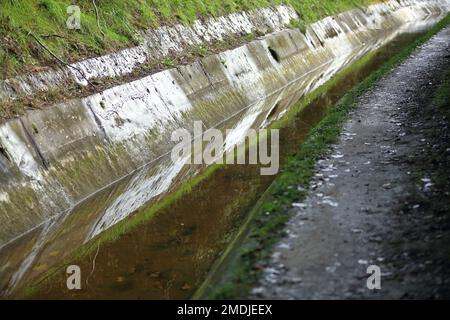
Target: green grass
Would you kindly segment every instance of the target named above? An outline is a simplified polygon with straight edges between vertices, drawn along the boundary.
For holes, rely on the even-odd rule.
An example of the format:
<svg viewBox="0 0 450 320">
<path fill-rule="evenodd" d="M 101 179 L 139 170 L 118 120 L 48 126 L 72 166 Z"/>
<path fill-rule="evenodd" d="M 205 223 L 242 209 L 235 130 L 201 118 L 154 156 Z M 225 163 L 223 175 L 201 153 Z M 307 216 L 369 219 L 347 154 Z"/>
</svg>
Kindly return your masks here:
<svg viewBox="0 0 450 320">
<path fill-rule="evenodd" d="M 450 69 L 445 75 L 439 87 L 434 96 L 433 101 L 437 106 L 442 108 L 446 107 L 450 107 Z"/>
<path fill-rule="evenodd" d="M 210 284 L 211 290 L 199 298 L 230 299 L 245 297 L 249 291 L 257 282 L 260 276 L 262 263 L 270 258 L 273 246 L 284 234 L 283 228 L 290 217 L 287 212 L 293 202 L 300 201 L 306 197 L 306 192 L 299 190 L 298 185 L 307 189 L 314 173 L 315 164 L 322 156 L 328 152 L 330 145 L 336 142 L 343 124 L 347 118 L 348 112 L 355 108 L 359 97 L 404 60 L 420 45 L 427 41 L 435 34 L 450 23 L 450 14 L 426 34 L 415 41 L 389 60 L 379 69 L 350 91 L 336 104 L 329 110 L 325 118 L 312 130 L 303 144 L 299 148 L 297 154 L 289 159 L 281 174 L 269 189 L 264 198 L 253 211 L 253 217 L 250 223 L 247 235 L 237 249 L 236 257 L 231 259 L 230 264 L 219 282 Z M 448 104 L 449 98 L 449 77 L 447 77 L 436 94 L 435 102 Z M 296 108 L 304 104 L 304 101 Z"/>
<path fill-rule="evenodd" d="M 237 11 L 254 9 L 283 3 L 292 5 L 305 23 L 311 23 L 325 16 L 351 9 L 358 6 L 364 6 L 376 0 L 126 0 L 96 0 L 99 13 L 101 31 L 97 26 L 96 14 L 91 0 L 79 0 L 75 2 L 68 0 L 1 0 L 0 5 L 0 66 L 2 71 L 0 79 L 7 78 L 26 71 L 38 70 L 39 67 L 55 63 L 52 57 L 41 48 L 27 33 L 32 32 L 57 55 L 70 62 L 89 56 L 94 56 L 137 44 L 140 40 L 136 31 L 164 24 L 171 24 L 180 22 L 186 24 L 192 23 L 196 18 L 208 16 L 217 16 Z M 81 7 L 81 30 L 70 30 L 65 26 L 68 16 L 66 9 L 72 2 Z"/>
<path fill-rule="evenodd" d="M 425 161 L 421 162 L 422 167 L 417 170 L 414 174 L 417 180 L 418 185 L 422 184 L 422 178 L 428 174 L 429 176 L 430 168 L 436 168 L 434 172 L 430 175 L 434 185 L 433 190 L 444 190 L 450 193 L 450 167 L 444 164 L 449 163 L 446 147 L 450 143 L 443 143 L 444 147 L 432 157 L 431 156 L 427 156 Z M 432 116 L 442 120 L 440 130 L 431 129 L 431 135 L 438 141 L 444 139 L 448 139 L 448 134 L 445 129 L 449 127 L 450 123 L 450 67 L 448 64 L 437 89 L 434 94 L 432 103 L 437 107 L 437 111 Z M 443 197 L 432 202 L 432 205 L 439 209 L 440 204 L 445 209 L 441 210 L 450 214 L 450 210 L 445 202 L 445 195 Z"/>
</svg>

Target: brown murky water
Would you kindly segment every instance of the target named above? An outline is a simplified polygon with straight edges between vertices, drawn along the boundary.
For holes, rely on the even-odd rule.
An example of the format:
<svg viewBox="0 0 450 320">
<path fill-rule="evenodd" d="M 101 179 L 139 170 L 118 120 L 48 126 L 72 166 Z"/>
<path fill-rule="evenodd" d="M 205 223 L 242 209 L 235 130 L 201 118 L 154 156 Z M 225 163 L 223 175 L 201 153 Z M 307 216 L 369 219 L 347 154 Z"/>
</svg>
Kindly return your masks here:
<svg viewBox="0 0 450 320">
<path fill-rule="evenodd" d="M 167 208 L 160 211 L 158 215 L 117 240 L 93 250 L 90 256 L 75 260 L 71 262 L 80 266 L 82 273 L 82 291 L 69 291 L 66 286 L 65 266 L 61 266 L 49 279 L 39 284 L 39 290 L 30 296 L 36 299 L 180 299 L 190 298 L 205 279 L 214 263 L 227 247 L 245 220 L 247 214 L 255 203 L 276 177 L 261 176 L 259 165 L 231 165 L 219 168 L 208 178 L 193 188 L 192 192 L 178 200 Z M 325 116 L 327 109 L 337 101 L 352 87 L 378 68 L 389 58 L 419 35 L 415 33 L 401 35 L 375 53 L 370 61 L 360 68 L 347 73 L 345 77 L 339 77 L 332 87 L 300 112 L 280 130 L 280 164 L 284 163 L 289 155 L 295 152 L 310 131 Z"/>
</svg>

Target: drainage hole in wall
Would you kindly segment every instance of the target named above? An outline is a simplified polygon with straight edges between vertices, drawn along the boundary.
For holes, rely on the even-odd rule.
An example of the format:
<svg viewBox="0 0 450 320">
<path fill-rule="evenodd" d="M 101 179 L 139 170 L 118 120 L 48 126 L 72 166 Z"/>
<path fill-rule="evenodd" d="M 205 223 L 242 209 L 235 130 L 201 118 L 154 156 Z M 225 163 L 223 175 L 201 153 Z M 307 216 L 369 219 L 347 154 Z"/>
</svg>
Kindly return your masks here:
<svg viewBox="0 0 450 320">
<path fill-rule="evenodd" d="M 279 63 L 280 62 L 280 58 L 278 54 L 273 48 L 269 47 L 268 48 L 268 49 L 271 55 L 275 61 Z"/>
<path fill-rule="evenodd" d="M 10 157 L 6 149 L 1 145 L 0 146 L 0 155 L 4 156 L 8 161 L 11 161 Z"/>
</svg>

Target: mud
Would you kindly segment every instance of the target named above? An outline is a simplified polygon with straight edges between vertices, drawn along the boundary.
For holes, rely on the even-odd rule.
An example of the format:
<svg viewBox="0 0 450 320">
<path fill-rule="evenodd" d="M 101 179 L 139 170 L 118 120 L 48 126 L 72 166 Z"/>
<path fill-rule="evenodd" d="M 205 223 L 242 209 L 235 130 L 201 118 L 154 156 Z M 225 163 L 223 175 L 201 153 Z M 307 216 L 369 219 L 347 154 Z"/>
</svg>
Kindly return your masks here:
<svg viewBox="0 0 450 320">
<path fill-rule="evenodd" d="M 358 105 L 345 126 L 338 143 L 332 147 L 328 155 L 317 163 L 316 173 L 305 201 L 292 204 L 293 217 L 286 227 L 286 236 L 275 248 L 271 260 L 264 269 L 264 275 L 258 286 L 253 289 L 250 298 L 298 299 L 387 298 L 413 299 L 450 297 L 450 211 L 449 188 L 450 148 L 448 109 L 436 107 L 431 101 L 442 76 L 450 67 L 450 27 L 447 27 L 419 49 L 407 60 L 360 98 Z M 367 268 L 370 264 L 381 267 L 381 290 L 368 290 L 367 285 Z"/>
</svg>

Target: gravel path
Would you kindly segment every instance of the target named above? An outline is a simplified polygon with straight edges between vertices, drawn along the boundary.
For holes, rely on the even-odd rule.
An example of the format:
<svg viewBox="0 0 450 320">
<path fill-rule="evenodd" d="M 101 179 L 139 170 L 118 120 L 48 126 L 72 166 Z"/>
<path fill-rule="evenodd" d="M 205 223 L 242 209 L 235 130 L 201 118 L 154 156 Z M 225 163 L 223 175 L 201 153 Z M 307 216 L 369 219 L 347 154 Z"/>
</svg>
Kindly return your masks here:
<svg viewBox="0 0 450 320">
<path fill-rule="evenodd" d="M 294 215 L 286 228 L 287 236 L 276 247 L 271 261 L 266 267 L 260 285 L 253 289 L 250 298 L 303 299 L 383 298 L 450 298 L 450 196 L 448 186 L 450 167 L 450 140 L 447 120 L 431 101 L 440 79 L 450 64 L 450 26 L 432 38 L 403 63 L 360 98 L 358 107 L 345 125 L 339 141 L 332 149 L 327 157 L 318 162 L 315 176 L 305 202 L 293 204 Z M 366 286 L 368 265 L 378 265 L 381 271 L 381 290 L 369 290 Z"/>
</svg>

